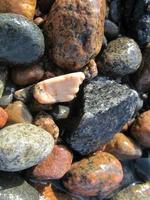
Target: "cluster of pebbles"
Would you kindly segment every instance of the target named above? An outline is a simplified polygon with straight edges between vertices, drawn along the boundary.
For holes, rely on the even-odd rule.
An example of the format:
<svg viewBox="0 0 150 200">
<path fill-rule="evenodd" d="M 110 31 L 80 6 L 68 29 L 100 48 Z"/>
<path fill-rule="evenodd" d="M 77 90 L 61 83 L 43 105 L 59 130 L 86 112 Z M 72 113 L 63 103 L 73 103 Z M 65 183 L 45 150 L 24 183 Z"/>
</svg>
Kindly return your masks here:
<svg viewBox="0 0 150 200">
<path fill-rule="evenodd" d="M 0 200 L 7 200 L 142 200 L 150 200 L 150 73 L 150 0 L 24 0 L 0 0 Z"/>
</svg>

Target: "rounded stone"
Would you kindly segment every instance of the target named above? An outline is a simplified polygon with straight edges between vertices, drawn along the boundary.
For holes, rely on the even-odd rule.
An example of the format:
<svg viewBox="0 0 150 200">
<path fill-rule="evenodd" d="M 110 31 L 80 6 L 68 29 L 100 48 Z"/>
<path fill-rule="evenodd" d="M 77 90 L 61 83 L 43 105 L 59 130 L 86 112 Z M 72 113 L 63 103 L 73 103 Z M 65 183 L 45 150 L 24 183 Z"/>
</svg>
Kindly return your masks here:
<svg viewBox="0 0 150 200">
<path fill-rule="evenodd" d="M 111 39 L 109 40 L 116 39 L 118 37 L 119 33 L 119 27 L 113 22 L 108 19 L 105 20 L 104 29 L 104 33 L 107 39 Z"/>
<path fill-rule="evenodd" d="M 102 56 L 102 65 L 99 71 L 109 76 L 124 76 L 128 74 L 130 74 L 136 71 L 140 66 L 142 59 L 142 55 L 140 49 L 134 40 L 126 37 L 122 37 L 112 41 L 109 43 L 107 48 L 104 52 Z"/>
<path fill-rule="evenodd" d="M 8 126 L 0 130 L 0 136 L 1 134 L 0 141 L 0 170 L 5 171 L 18 171 L 26 169 L 35 165 L 48 156 L 51 152 L 54 146 L 54 141 L 51 135 L 44 130 L 28 123 L 18 123 L 20 124 L 16 124 Z"/>
<path fill-rule="evenodd" d="M 7 113 L 4 109 L 0 107 L 0 128 L 4 127 L 7 122 L 8 118 L 8 114 Z"/>
<path fill-rule="evenodd" d="M 3 62 L 11 64 L 11 65 L 16 64 L 24 65 L 26 64 L 30 64 L 34 62 L 40 58 L 44 53 L 45 48 L 44 39 L 43 35 L 40 29 L 33 22 L 29 20 L 25 17 L 17 14 L 7 13 L 2 14 L 1 12 L 0 17 L 0 47 L 1 45 L 0 52 L 0 61 Z"/>
<path fill-rule="evenodd" d="M 46 22 L 45 29 L 45 35 L 46 35 L 49 52 L 49 56 L 53 61 L 56 64 L 61 67 L 72 71 L 80 69 L 87 64 L 89 60 L 95 57 L 99 52 L 101 48 L 102 44 L 104 28 L 104 21 L 105 13 L 106 9 L 105 0 L 96 0 L 90 1 L 92 0 L 81 1 L 79 0 L 75 1 L 71 1 L 65 0 L 62 2 L 61 0 L 57 0 L 53 4 Z"/>
<path fill-rule="evenodd" d="M 80 161 L 73 164 L 70 170 L 66 175 L 64 178 L 63 183 L 64 185 L 69 191 L 79 195 L 88 196 L 94 196 L 98 195 L 102 198 L 104 198 L 115 190 L 119 185 L 122 180 L 123 176 L 123 172 L 122 167 L 119 161 L 112 155 L 108 153 L 104 152 L 97 152 L 96 154 L 88 158 L 83 159 Z"/>
</svg>

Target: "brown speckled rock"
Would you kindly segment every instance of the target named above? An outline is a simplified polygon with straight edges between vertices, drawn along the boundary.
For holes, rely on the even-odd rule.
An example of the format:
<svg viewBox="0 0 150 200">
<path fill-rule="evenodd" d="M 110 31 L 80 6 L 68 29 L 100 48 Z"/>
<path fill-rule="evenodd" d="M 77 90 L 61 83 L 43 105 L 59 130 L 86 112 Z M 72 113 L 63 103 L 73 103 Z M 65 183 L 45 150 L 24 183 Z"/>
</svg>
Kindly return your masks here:
<svg viewBox="0 0 150 200">
<path fill-rule="evenodd" d="M 63 68 L 66 68 L 70 70 L 76 70 L 80 69 L 87 64 L 90 59 L 95 57 L 99 52 L 101 48 L 103 38 L 105 10 L 106 10 L 105 0 L 74 0 L 56 0 L 53 4 L 46 22 L 45 30 L 45 34 L 47 38 L 47 40 L 49 51 L 49 56 L 54 62 L 54 63 Z"/>
<path fill-rule="evenodd" d="M 29 18 L 29 19 L 33 19 L 35 13 L 36 1 L 37 0 L 18 0 L 20 1 L 16 0 L 0 0 L 0 13 L 14 13 L 23 15 Z"/>
<path fill-rule="evenodd" d="M 141 157 L 142 153 L 142 151 L 141 149 L 133 140 L 122 133 L 117 133 L 110 142 L 108 142 L 105 146 L 104 151 L 108 152 L 112 154 L 118 158 L 119 160 L 134 159 Z"/>
<path fill-rule="evenodd" d="M 103 198 L 109 194 L 113 192 L 113 190 L 117 188 L 122 180 L 123 176 L 123 172 L 122 167 L 119 161 L 112 155 L 108 153 L 104 152 L 97 152 L 96 154 L 86 159 L 86 158 L 80 161 L 73 164 L 70 170 L 66 175 L 64 178 L 63 183 L 66 188 L 71 192 L 81 195 L 86 196 L 95 196 L 99 194 L 99 196 Z"/>
<path fill-rule="evenodd" d="M 141 144 L 146 147 L 150 147 L 150 110 L 149 110 L 145 112 L 140 115 L 135 121 L 131 129 L 131 132 L 135 139 Z"/>
<path fill-rule="evenodd" d="M 60 145 L 55 145 L 53 150 L 51 154 L 44 160 L 41 162 L 36 166 L 32 168 L 27 171 L 28 176 L 37 178 L 38 179 L 44 180 L 49 179 L 59 179 L 64 176 L 65 173 L 70 169 L 72 161 L 72 155 L 70 151 L 64 146 Z"/>
</svg>

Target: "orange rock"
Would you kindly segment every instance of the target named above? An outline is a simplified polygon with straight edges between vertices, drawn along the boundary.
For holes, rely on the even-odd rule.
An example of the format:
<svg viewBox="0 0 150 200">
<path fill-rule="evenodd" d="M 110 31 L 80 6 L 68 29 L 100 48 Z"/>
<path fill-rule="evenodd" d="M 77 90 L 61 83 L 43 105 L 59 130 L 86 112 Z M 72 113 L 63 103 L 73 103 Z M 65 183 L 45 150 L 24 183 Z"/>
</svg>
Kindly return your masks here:
<svg viewBox="0 0 150 200">
<path fill-rule="evenodd" d="M 3 128 L 7 122 L 8 118 L 8 114 L 7 113 L 4 109 L 0 107 L 0 128 Z"/>
<path fill-rule="evenodd" d="M 25 16 L 29 18 L 29 19 L 33 19 L 35 13 L 36 1 L 37 0 L 18 0 L 20 1 L 16 0 L 0 0 L 0 13 L 9 13 L 7 12 L 13 13 L 20 14 Z"/>
</svg>

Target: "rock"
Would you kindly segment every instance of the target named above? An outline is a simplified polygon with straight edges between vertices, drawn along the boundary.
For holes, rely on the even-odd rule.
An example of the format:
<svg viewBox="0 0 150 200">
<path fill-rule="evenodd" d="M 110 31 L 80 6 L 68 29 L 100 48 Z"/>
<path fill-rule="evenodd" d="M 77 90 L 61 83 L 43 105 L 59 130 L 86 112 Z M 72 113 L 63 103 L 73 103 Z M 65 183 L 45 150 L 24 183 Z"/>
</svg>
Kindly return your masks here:
<svg viewBox="0 0 150 200">
<path fill-rule="evenodd" d="M 122 167 L 119 161 L 112 155 L 108 153 L 102 152 L 97 152 L 95 155 L 91 156 L 73 164 L 70 170 L 65 176 L 63 182 L 64 185 L 69 191 L 79 195 L 88 196 L 95 196 L 99 194 L 100 198 L 105 198 L 108 194 L 112 193 L 117 187 L 119 187 L 120 182 L 122 181 L 123 175 Z"/>
<path fill-rule="evenodd" d="M 7 122 L 8 118 L 8 114 L 7 113 L 4 109 L 0 107 L 0 128 L 4 127 Z"/>
<path fill-rule="evenodd" d="M 150 147 L 150 110 L 147 110 L 147 111 L 143 113 L 138 117 L 137 118 L 133 124 L 131 128 L 131 133 L 136 140 L 141 144 L 146 147 Z"/>
<path fill-rule="evenodd" d="M 54 145 L 54 141 L 51 135 L 44 130 L 28 123 L 18 123 L 20 124 L 16 124 L 8 126 L 0 130 L 0 136 L 1 134 L 0 141 L 0 170 L 5 171 L 20 171 L 26 169 L 35 165 L 45 158 L 50 154 L 52 150 Z"/>
<path fill-rule="evenodd" d="M 0 175 L 0 196 L 1 200 L 35 200 L 39 200 L 39 194 L 37 190 L 36 190 L 31 186 L 24 180 L 18 175 L 13 173 L 7 173 L 1 172 Z"/>
<path fill-rule="evenodd" d="M 23 102 L 19 101 L 16 101 L 12 103 L 7 106 L 5 110 L 7 112 L 8 116 L 8 121 L 14 123 L 20 123 L 27 122 L 31 123 L 32 121 L 32 116 L 27 107 Z"/>
<path fill-rule="evenodd" d="M 111 20 L 117 24 L 120 24 L 121 20 L 121 0 L 112 0 L 110 4 L 110 16 Z"/>
<path fill-rule="evenodd" d="M 0 0 L 0 13 L 14 13 L 18 14 L 23 15 L 29 18 L 29 19 L 33 19 L 35 12 L 36 4 L 36 0 L 19 0 L 21 1 L 13 0 Z"/>
<path fill-rule="evenodd" d="M 82 83 L 85 77 L 83 73 L 81 72 L 77 72 L 75 73 L 71 73 L 69 74 L 56 77 L 37 83 L 34 88 L 34 94 L 33 92 L 34 97 L 39 103 L 44 104 L 52 104 L 60 102 L 66 102 L 70 101 L 74 99 L 76 94 L 79 90 L 79 87 Z"/>
<path fill-rule="evenodd" d="M 84 102 L 81 106 L 83 110 L 82 113 L 81 118 L 77 127 L 74 131 L 67 136 L 66 140 L 69 145 L 75 150 L 79 152 L 80 154 L 85 155 L 95 151 L 109 141 L 113 137 L 115 133 L 120 131 L 125 123 L 131 118 L 134 113 L 136 106 L 138 102 L 138 95 L 135 91 L 130 89 L 126 85 L 121 85 L 113 81 L 108 80 L 106 77 L 102 78 L 99 77 L 88 84 L 84 88 L 84 94 L 83 98 Z"/>
<path fill-rule="evenodd" d="M 143 179 L 149 181 L 150 181 L 150 156 L 146 158 L 140 158 L 135 161 L 135 166 L 138 177 L 139 176 Z"/>
<path fill-rule="evenodd" d="M 109 43 L 107 48 L 104 52 L 102 56 L 102 65 L 100 69 L 100 72 L 110 76 L 124 76 L 132 73 L 136 71 L 140 66 L 142 59 L 142 55 L 140 49 L 134 40 L 126 37 L 122 37 L 112 41 Z"/>
<path fill-rule="evenodd" d="M 116 133 L 113 138 L 113 139 L 108 142 L 105 146 L 104 151 L 108 152 L 114 155 L 114 156 L 120 160 L 127 160 L 131 159 L 132 160 L 138 158 L 142 156 L 142 151 L 140 147 L 140 146 L 137 145 L 133 140 L 122 133 Z"/>
<path fill-rule="evenodd" d="M 59 129 L 57 125 L 55 123 L 51 115 L 48 114 L 44 112 L 40 112 L 42 113 L 39 113 L 36 117 L 34 121 L 34 124 L 37 126 L 39 126 L 51 134 L 55 140 L 57 140 L 59 135 Z"/>
<path fill-rule="evenodd" d="M 33 65 L 29 67 L 23 67 L 25 68 L 16 67 L 12 68 L 11 75 L 12 81 L 16 84 L 22 86 L 29 85 L 37 82 L 41 80 L 44 75 L 44 70 L 41 65 L 37 64 L 38 65 Z"/>
<path fill-rule="evenodd" d="M 16 14 L 8 13 L 4 13 L 6 14 L 0 14 L 0 30 L 1 28 L 0 37 L 0 44 L 1 48 L 0 49 L 0 58 L 1 62 L 5 62 L 10 64 L 11 65 L 16 64 L 21 65 L 30 64 L 34 62 L 40 58 L 44 53 L 45 46 L 44 43 L 44 38 L 42 33 L 40 29 L 33 22 L 28 20 L 26 17 Z"/>
<path fill-rule="evenodd" d="M 82 70 L 85 76 L 86 81 L 87 80 L 90 80 L 94 78 L 98 75 L 98 71 L 96 62 L 94 60 L 90 60 L 89 62 Z"/>
<path fill-rule="evenodd" d="M 112 199 L 114 200 L 148 200 L 150 196 L 150 183 L 148 182 L 146 183 L 134 185 L 132 185 L 124 189 L 116 195 L 117 196 Z"/>
<path fill-rule="evenodd" d="M 57 66 L 73 71 L 80 69 L 88 63 L 90 59 L 95 57 L 99 52 L 101 48 L 103 38 L 105 13 L 106 9 L 105 0 L 95 0 L 93 1 L 89 0 L 82 2 L 81 0 L 68 2 L 67 0 L 62 1 L 58 0 L 53 4 L 46 22 L 45 29 L 45 33 L 49 51 L 49 56 Z"/>
<path fill-rule="evenodd" d="M 41 162 L 36 166 L 31 169 L 28 170 L 28 175 L 37 179 L 43 180 L 52 179 L 59 179 L 63 177 L 66 172 L 70 170 L 72 161 L 72 155 L 70 151 L 64 146 L 60 145 L 55 145 L 53 150 L 51 154 L 44 160 Z"/>
<path fill-rule="evenodd" d="M 52 111 L 51 113 L 52 115 L 56 120 L 67 119 L 70 113 L 70 109 L 69 106 L 60 105 L 56 105 Z"/>
<path fill-rule="evenodd" d="M 34 22 L 37 26 L 42 27 L 40 26 L 44 25 L 45 21 L 44 22 L 44 18 L 40 17 L 36 17 L 34 20 Z"/>
<path fill-rule="evenodd" d="M 114 23 L 108 19 L 105 20 L 104 29 L 104 33 L 107 39 L 111 39 L 109 40 L 116 39 L 118 37 L 119 33 L 119 27 Z"/>
<path fill-rule="evenodd" d="M 0 97 L 1 99 L 4 90 L 7 77 L 8 72 L 6 68 L 7 67 L 1 66 L 0 69 Z"/>
<path fill-rule="evenodd" d="M 29 86 L 25 88 L 15 91 L 14 96 L 16 99 L 21 101 L 25 103 L 31 102 L 31 101 L 33 97 L 33 85 Z"/>
</svg>

